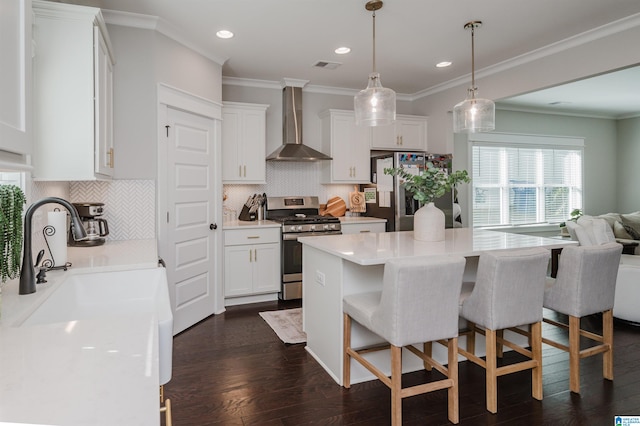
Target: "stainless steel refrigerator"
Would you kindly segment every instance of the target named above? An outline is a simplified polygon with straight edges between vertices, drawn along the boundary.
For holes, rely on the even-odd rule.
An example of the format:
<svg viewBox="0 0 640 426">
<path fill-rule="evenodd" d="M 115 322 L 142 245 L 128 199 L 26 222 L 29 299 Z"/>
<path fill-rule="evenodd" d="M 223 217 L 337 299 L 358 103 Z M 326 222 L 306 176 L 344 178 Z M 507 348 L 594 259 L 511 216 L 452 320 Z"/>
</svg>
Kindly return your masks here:
<svg viewBox="0 0 640 426">
<path fill-rule="evenodd" d="M 401 167 L 415 174 L 422 172 L 429 161 L 435 167 L 451 172 L 451 154 L 442 155 L 423 152 L 372 152 L 371 163 L 371 184 L 361 184 L 361 191 L 365 192 L 366 206 L 365 216 L 375 217 L 387 219 L 386 232 L 413 230 L 413 216 L 416 210 L 421 207 L 411 194 L 406 192 L 402 184 L 402 178 L 384 174 L 384 168 Z M 451 228 L 455 226 L 454 215 L 453 191 L 435 200 L 434 204 L 445 213 L 446 228 Z"/>
</svg>

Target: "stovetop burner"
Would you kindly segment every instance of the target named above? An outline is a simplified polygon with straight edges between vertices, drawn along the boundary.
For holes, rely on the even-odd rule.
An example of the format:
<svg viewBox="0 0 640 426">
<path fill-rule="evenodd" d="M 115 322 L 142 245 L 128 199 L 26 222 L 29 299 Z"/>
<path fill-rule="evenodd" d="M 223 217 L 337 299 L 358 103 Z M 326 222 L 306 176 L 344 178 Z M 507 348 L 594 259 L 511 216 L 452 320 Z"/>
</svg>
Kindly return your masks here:
<svg viewBox="0 0 640 426">
<path fill-rule="evenodd" d="M 289 216 L 274 218 L 270 219 L 284 224 L 310 224 L 331 223 L 335 223 L 339 222 L 339 218 L 326 216 L 314 215 L 298 215 L 294 216 Z"/>
</svg>

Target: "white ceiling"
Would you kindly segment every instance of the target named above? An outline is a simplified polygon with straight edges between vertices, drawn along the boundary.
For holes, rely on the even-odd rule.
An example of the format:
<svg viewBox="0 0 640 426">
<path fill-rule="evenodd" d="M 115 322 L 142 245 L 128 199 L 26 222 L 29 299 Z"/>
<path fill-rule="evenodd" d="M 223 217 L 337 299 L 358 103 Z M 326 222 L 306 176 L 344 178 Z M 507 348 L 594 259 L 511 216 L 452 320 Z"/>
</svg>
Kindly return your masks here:
<svg viewBox="0 0 640 426">
<path fill-rule="evenodd" d="M 366 87 L 367 77 L 372 68 L 372 15 L 364 8 L 366 0 L 61 0 L 65 2 L 97 6 L 105 9 L 157 16 L 166 28 L 171 28 L 200 53 L 223 62 L 223 76 L 279 82 L 284 78 L 308 80 L 311 85 L 360 90 Z M 471 33 L 462 27 L 470 20 L 482 20 L 484 25 L 476 31 L 476 71 L 529 53 L 585 32 L 640 13 L 640 0 L 387 0 L 376 15 L 376 62 L 383 86 L 392 88 L 399 94 L 411 95 L 469 76 L 471 68 Z M 596 108 L 584 112 L 620 115 L 640 112 L 640 96 L 632 100 L 629 88 L 638 83 L 638 70 L 622 73 L 622 85 L 612 76 L 601 76 L 593 83 L 605 88 L 604 94 L 598 91 Z M 587 108 L 595 89 L 584 82 L 526 95 L 511 100 L 511 105 L 519 107 L 529 104 L 539 107 L 550 102 L 570 102 L 574 109 Z M 318 61 L 340 62 L 340 67 L 332 70 L 311 67 Z M 233 39 L 222 40 L 215 37 L 215 31 L 226 28 L 237 34 Z M 334 48 L 347 45 L 353 50 L 347 55 L 335 55 Z M 452 67 L 437 69 L 434 64 L 444 60 L 453 62 Z M 617 98 L 618 86 L 624 88 Z"/>
</svg>

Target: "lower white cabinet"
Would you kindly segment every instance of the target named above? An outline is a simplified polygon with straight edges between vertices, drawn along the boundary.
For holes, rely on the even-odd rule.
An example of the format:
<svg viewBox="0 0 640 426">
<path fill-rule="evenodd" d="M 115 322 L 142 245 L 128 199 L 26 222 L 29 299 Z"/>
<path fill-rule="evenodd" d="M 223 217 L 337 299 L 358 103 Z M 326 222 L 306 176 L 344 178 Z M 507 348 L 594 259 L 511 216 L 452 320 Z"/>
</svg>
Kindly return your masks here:
<svg viewBox="0 0 640 426">
<path fill-rule="evenodd" d="M 226 298 L 278 292 L 280 288 L 280 227 L 274 228 L 229 229 L 224 231 L 224 275 L 225 297 Z"/>
<path fill-rule="evenodd" d="M 341 225 L 342 233 L 345 234 L 370 233 L 381 233 L 385 232 L 385 222 L 376 222 L 372 223 L 364 222 L 342 222 Z"/>
</svg>

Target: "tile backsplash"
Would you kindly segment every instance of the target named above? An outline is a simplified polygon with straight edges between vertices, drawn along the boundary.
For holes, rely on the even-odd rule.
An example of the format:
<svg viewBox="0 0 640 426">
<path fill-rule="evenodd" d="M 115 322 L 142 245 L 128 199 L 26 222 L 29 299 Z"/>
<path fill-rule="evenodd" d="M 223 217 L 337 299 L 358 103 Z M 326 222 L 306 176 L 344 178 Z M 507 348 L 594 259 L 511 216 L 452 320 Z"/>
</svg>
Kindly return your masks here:
<svg viewBox="0 0 640 426">
<path fill-rule="evenodd" d="M 227 198 L 224 204 L 227 208 L 240 212 L 249 195 L 256 193 L 265 193 L 269 196 L 318 196 L 320 203 L 325 203 L 330 198 L 336 196 L 343 198 L 348 205 L 349 195 L 354 189 L 354 185 L 321 185 L 321 162 L 298 162 L 276 161 L 266 163 L 266 178 L 267 184 L 257 185 L 235 184 L 225 184 L 224 188 Z"/>
<path fill-rule="evenodd" d="M 115 180 L 111 181 L 46 182 L 33 182 L 32 199 L 37 200 L 44 197 L 53 196 L 60 197 L 75 202 L 105 202 L 105 213 L 103 217 L 108 223 L 110 232 L 106 239 L 113 240 L 149 239 L 156 237 L 156 212 L 155 182 L 151 180 Z M 41 214 L 34 218 L 34 230 L 42 229 L 47 215 Z M 52 210 L 56 206 L 52 204 L 50 209 L 44 208 L 42 212 Z"/>
</svg>

